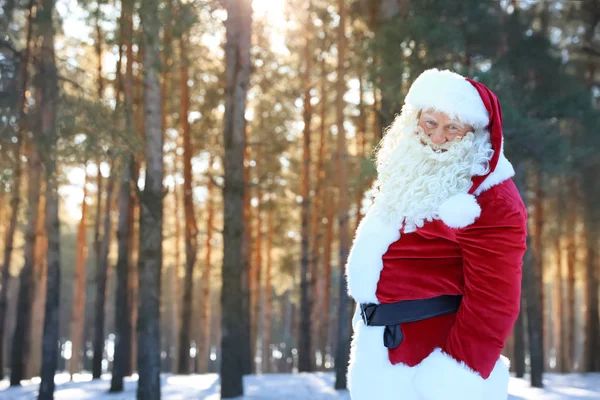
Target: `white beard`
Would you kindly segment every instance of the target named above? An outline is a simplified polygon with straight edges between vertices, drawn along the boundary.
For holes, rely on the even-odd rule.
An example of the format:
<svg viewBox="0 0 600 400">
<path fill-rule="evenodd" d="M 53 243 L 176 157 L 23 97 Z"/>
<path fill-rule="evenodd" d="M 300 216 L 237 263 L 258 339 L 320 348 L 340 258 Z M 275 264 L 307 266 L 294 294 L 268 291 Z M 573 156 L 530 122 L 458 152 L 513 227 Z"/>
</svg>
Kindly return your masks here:
<svg viewBox="0 0 600 400">
<path fill-rule="evenodd" d="M 461 139 L 438 146 L 432 143 L 429 138 L 418 125 L 418 110 L 405 105 L 400 115 L 390 127 L 381 142 L 377 155 L 377 164 L 378 178 L 374 185 L 374 211 L 387 221 L 400 227 L 404 226 L 404 233 L 413 232 L 427 221 L 439 219 L 438 209 L 445 200 L 458 193 L 467 193 L 472 185 L 472 177 L 476 175 L 486 175 L 489 171 L 489 162 L 493 154 L 489 132 L 482 130 L 470 132 Z"/>
</svg>

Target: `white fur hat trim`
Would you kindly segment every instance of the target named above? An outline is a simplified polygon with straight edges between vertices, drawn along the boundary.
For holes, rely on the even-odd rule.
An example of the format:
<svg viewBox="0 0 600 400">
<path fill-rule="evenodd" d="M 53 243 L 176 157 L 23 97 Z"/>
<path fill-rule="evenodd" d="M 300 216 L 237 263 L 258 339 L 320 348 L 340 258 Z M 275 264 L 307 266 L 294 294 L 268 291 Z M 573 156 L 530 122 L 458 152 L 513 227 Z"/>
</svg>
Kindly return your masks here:
<svg viewBox="0 0 600 400">
<path fill-rule="evenodd" d="M 431 109 L 447 114 L 453 118 L 457 118 L 462 122 L 471 125 L 475 128 L 485 128 L 489 122 L 489 114 L 476 88 L 463 76 L 448 70 L 429 69 L 423 72 L 413 83 L 404 102 L 419 109 Z"/>
</svg>

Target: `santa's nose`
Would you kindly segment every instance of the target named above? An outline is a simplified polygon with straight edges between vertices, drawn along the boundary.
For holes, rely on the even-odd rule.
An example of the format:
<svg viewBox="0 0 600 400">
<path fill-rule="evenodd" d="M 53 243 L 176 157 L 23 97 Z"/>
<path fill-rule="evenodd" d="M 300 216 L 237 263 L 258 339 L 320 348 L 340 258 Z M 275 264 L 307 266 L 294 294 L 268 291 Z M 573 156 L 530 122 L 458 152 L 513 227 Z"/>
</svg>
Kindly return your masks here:
<svg viewBox="0 0 600 400">
<path fill-rule="evenodd" d="M 431 141 L 435 144 L 441 144 L 445 143 L 446 139 L 441 129 L 430 130 L 429 134 Z"/>
</svg>

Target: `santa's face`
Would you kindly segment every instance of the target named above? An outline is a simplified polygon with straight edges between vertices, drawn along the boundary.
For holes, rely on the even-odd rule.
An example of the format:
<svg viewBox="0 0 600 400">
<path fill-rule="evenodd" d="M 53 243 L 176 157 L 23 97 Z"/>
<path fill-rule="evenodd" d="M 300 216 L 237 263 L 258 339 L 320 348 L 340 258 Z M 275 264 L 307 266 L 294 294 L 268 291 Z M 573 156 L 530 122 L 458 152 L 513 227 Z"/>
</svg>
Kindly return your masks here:
<svg viewBox="0 0 600 400">
<path fill-rule="evenodd" d="M 429 146 L 434 150 L 440 152 L 445 152 L 454 143 L 461 140 L 468 132 L 472 132 L 473 128 L 469 125 L 463 123 L 459 120 L 451 117 L 444 113 L 430 109 L 419 112 L 418 122 L 419 132 L 422 144 Z"/>
<path fill-rule="evenodd" d="M 437 210 L 444 200 L 455 194 L 467 192 L 472 184 L 471 178 L 475 175 L 483 175 L 489 171 L 489 161 L 493 153 L 488 132 L 483 130 L 472 131 L 470 126 L 456 121 L 441 113 L 435 114 L 429 110 L 420 111 L 405 105 L 402 112 L 387 131 L 379 147 L 377 155 L 377 168 L 378 176 L 375 185 L 374 201 L 377 208 L 377 212 L 391 222 L 404 223 L 404 232 L 412 232 L 426 221 L 438 218 Z M 421 120 L 425 125 L 426 129 L 420 124 Z"/>
</svg>

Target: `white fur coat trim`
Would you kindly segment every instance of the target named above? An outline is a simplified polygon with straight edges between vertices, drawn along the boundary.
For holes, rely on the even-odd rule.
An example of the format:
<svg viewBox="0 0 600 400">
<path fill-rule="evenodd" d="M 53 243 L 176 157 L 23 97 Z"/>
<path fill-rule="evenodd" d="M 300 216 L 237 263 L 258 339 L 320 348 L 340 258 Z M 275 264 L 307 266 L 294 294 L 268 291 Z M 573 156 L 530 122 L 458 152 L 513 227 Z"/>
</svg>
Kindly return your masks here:
<svg viewBox="0 0 600 400">
<path fill-rule="evenodd" d="M 383 335 L 384 327 L 369 327 L 362 322 L 357 308 L 353 320 L 353 328 L 354 332 L 351 346 L 348 382 L 351 400 L 506 400 L 508 395 L 509 373 L 509 361 L 501 355 L 490 376 L 484 380 L 481 376 L 437 349 L 435 350 L 417 366 L 413 367 L 400 363 L 394 365 L 389 361 L 388 350 L 383 344 Z"/>
<path fill-rule="evenodd" d="M 424 71 L 411 86 L 404 102 L 420 109 L 431 109 L 445 113 L 451 116 L 459 118 L 462 122 L 467 123 L 476 128 L 484 128 L 489 122 L 489 114 L 476 88 L 462 76 L 448 70 L 439 70 L 435 68 Z"/>
<path fill-rule="evenodd" d="M 366 326 L 359 317 L 354 319 L 353 325 L 354 331 L 350 353 L 350 362 L 348 372 L 348 383 L 351 400 L 422 400 L 416 392 L 413 382 L 417 368 L 412 368 L 400 363 L 393 366 L 389 360 L 388 350 L 383 344 L 383 335 L 384 327 Z"/>
<path fill-rule="evenodd" d="M 506 158 L 502 152 L 500 155 L 497 165 L 494 171 L 490 173 L 477 189 L 473 195 L 463 193 L 457 194 L 449 198 L 442 203 L 439 209 L 438 214 L 441 220 L 449 227 L 457 229 L 465 227 L 473 223 L 480 216 L 481 208 L 475 197 L 494 186 L 497 185 L 514 176 L 514 169 L 512 165 Z"/>
<path fill-rule="evenodd" d="M 372 206 L 360 223 L 355 236 L 352 248 L 351 248 L 346 266 L 349 293 L 358 303 L 379 303 L 376 296 L 377 284 L 379 280 L 379 275 L 383 267 L 382 257 L 386 252 L 390 244 L 398 240 L 400 236 L 400 227 L 386 222 L 379 217 Z"/>
<path fill-rule="evenodd" d="M 501 355 L 488 379 L 483 379 L 480 375 L 472 370 L 463 363 L 457 361 L 439 349 L 436 349 L 416 367 L 417 371 L 414 378 L 413 384 L 421 400 L 506 400 L 508 396 L 509 374 L 509 360 Z"/>
</svg>

